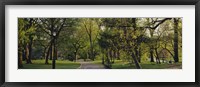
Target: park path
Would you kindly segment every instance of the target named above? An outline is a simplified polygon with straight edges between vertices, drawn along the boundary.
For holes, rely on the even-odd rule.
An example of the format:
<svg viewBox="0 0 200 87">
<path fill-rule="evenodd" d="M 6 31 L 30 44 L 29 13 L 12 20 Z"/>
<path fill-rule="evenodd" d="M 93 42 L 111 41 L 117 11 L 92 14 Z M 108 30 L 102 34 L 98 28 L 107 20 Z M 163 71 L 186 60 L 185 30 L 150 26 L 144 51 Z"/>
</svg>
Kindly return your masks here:
<svg viewBox="0 0 200 87">
<path fill-rule="evenodd" d="M 79 68 L 77 69 L 104 69 L 104 66 L 99 64 L 95 64 L 91 62 L 87 62 L 82 61 L 78 62 L 81 64 Z"/>
</svg>

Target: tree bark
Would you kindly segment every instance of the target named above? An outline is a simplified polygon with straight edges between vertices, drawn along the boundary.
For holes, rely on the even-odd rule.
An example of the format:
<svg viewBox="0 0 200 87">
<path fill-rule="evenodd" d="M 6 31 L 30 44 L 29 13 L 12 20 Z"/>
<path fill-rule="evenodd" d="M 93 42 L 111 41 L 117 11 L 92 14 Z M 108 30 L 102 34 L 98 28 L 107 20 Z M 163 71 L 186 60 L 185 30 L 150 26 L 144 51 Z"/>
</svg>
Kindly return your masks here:
<svg viewBox="0 0 200 87">
<path fill-rule="evenodd" d="M 103 64 L 104 64 L 104 60 L 105 54 L 103 52 L 102 63 Z"/>
<path fill-rule="evenodd" d="M 22 61 L 26 61 L 26 57 L 25 54 L 26 56 L 25 50 L 20 49 L 22 50 Z"/>
<path fill-rule="evenodd" d="M 156 49 L 155 47 L 156 56 L 156 60 L 157 64 L 161 64 L 160 59 L 158 55 L 157 47 Z"/>
<path fill-rule="evenodd" d="M 139 46 L 138 53 L 138 58 L 139 56 L 138 60 L 140 64 L 141 62 L 141 54 L 142 56 L 141 52 L 141 48 Z"/>
<path fill-rule="evenodd" d="M 106 52 L 104 53 L 106 53 L 106 57 L 105 64 L 104 64 L 106 67 L 107 68 L 111 69 L 110 68 L 112 67 L 110 61 L 109 56 L 109 52 L 108 48 L 106 48 Z"/>
<path fill-rule="evenodd" d="M 113 62 L 112 49 L 109 50 L 109 55 L 111 63 Z"/>
<path fill-rule="evenodd" d="M 43 56 L 42 60 L 43 58 L 46 59 L 47 54 L 46 53 L 47 47 L 45 47 L 43 52 Z"/>
<path fill-rule="evenodd" d="M 102 58 L 102 64 L 104 64 L 104 59 L 105 53 L 104 55 L 104 50 L 105 49 L 101 48 Z"/>
<path fill-rule="evenodd" d="M 93 48 L 92 38 L 90 34 L 90 48 L 91 56 L 90 56 L 93 61 L 94 61 L 94 57 Z"/>
<path fill-rule="evenodd" d="M 23 55 L 22 52 L 23 51 L 21 46 L 19 46 L 18 55 L 18 68 L 22 68 L 23 67 L 22 60 Z"/>
<path fill-rule="evenodd" d="M 26 43 L 25 48 L 25 54 L 26 60 L 26 64 L 27 64 L 31 63 L 29 61 L 29 52 L 28 43 Z"/>
<path fill-rule="evenodd" d="M 31 62 L 32 56 L 32 50 L 33 38 L 30 38 L 30 41 L 28 47 L 29 51 L 28 60 L 30 64 L 32 64 L 32 60 Z"/>
<path fill-rule="evenodd" d="M 153 48 L 150 48 L 150 62 L 156 62 L 154 61 L 153 52 Z"/>
<path fill-rule="evenodd" d="M 174 60 L 175 62 L 179 62 L 178 51 L 178 19 L 174 18 Z"/>
<path fill-rule="evenodd" d="M 48 50 L 46 54 L 47 54 L 45 60 L 45 64 L 49 64 L 48 59 L 49 59 L 49 55 L 51 55 L 50 51 L 51 52 L 50 50 L 52 46 L 52 42 L 48 48 Z"/>
<path fill-rule="evenodd" d="M 134 53 L 131 54 L 133 55 L 131 55 L 134 61 L 135 65 L 137 69 L 141 69 L 141 67 Z"/>
<path fill-rule="evenodd" d="M 51 43 L 50 48 L 50 60 L 54 59 L 53 58 L 53 43 Z"/>
<path fill-rule="evenodd" d="M 117 49 L 117 60 L 120 60 L 120 52 L 119 51 L 121 50 Z"/>
<path fill-rule="evenodd" d="M 141 62 L 141 59 L 139 53 L 139 49 L 136 45 L 135 50 L 135 56 L 136 56 L 139 63 Z"/>
<path fill-rule="evenodd" d="M 136 45 L 134 48 L 133 53 L 132 51 L 131 55 L 134 61 L 135 65 L 137 69 L 141 69 L 141 67 L 138 60 L 138 54 L 139 56 L 138 51 L 138 47 L 140 43 L 135 43 Z M 136 18 L 133 18 L 132 20 L 133 24 L 134 32 L 135 33 L 137 29 L 136 20 Z M 134 42 L 137 42 L 135 39 Z M 129 42 L 129 44 L 130 44 L 130 43 Z"/>
</svg>

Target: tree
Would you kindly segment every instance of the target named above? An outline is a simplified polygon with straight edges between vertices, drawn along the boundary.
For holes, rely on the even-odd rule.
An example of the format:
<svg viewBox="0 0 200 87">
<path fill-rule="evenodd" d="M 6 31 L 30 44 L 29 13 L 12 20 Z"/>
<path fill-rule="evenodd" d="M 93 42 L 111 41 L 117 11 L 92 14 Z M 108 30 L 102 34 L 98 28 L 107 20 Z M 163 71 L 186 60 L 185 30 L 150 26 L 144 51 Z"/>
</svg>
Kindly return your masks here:
<svg viewBox="0 0 200 87">
<path fill-rule="evenodd" d="M 111 68 L 112 67 L 111 64 L 110 59 L 108 55 L 109 55 L 109 52 L 108 51 L 111 46 L 110 39 L 112 38 L 110 34 L 108 29 L 105 29 L 105 31 L 102 31 L 100 34 L 101 37 L 98 39 L 99 46 L 103 49 L 101 49 L 103 54 L 102 61 L 102 65 L 103 63 L 106 67 L 107 68 Z M 104 58 L 105 56 L 106 58 L 107 59 Z"/>
<path fill-rule="evenodd" d="M 181 23 L 179 18 L 173 18 L 173 20 L 167 22 L 169 23 L 167 24 L 164 23 L 162 26 L 162 28 L 167 29 L 165 32 L 167 34 L 164 34 L 163 38 L 162 36 L 163 40 L 162 38 L 163 43 L 161 44 L 163 44 L 162 48 L 166 49 L 171 55 L 173 57 L 174 61 L 174 62 L 178 62 L 179 60 L 179 50 L 180 48 L 180 52 L 182 48 L 181 46 L 179 48 L 179 44 L 181 45 L 181 41 L 182 40 L 178 38 L 181 38 L 182 34 L 181 36 L 182 32 L 181 34 L 182 30 L 182 26 L 180 25 Z M 180 40 L 180 44 L 179 42 Z"/>
<path fill-rule="evenodd" d="M 77 61 L 77 53 L 78 53 L 80 49 L 85 47 L 84 42 L 84 34 L 83 32 L 82 34 L 83 30 L 79 29 L 75 31 L 72 36 L 70 42 L 71 43 L 73 48 L 74 48 L 75 62 Z"/>
<path fill-rule="evenodd" d="M 19 50 L 18 48 L 19 52 L 18 50 L 19 54 L 19 59 L 18 59 L 20 64 L 19 65 L 20 68 L 22 65 L 22 61 L 20 60 L 22 60 L 24 49 L 25 51 L 26 63 L 29 64 L 33 63 L 31 62 L 32 52 L 32 46 L 35 35 L 36 25 L 36 20 L 32 18 L 19 18 L 18 21 L 19 21 L 18 24 L 19 22 L 18 26 L 19 24 L 18 29 L 19 32 L 18 37 L 19 37 L 18 41 L 19 45 L 18 46 Z"/>
<path fill-rule="evenodd" d="M 134 63 L 136 66 L 136 68 L 141 68 L 140 64 L 139 63 L 138 59 L 140 59 L 139 51 L 141 51 L 137 48 L 139 48 L 141 41 L 141 35 L 144 33 L 140 34 L 136 32 L 143 32 L 143 30 L 138 28 L 136 24 L 136 19 L 134 18 L 119 18 L 121 19 L 113 18 L 105 18 L 103 22 L 106 28 L 106 29 L 101 36 L 101 37 L 105 37 L 100 39 L 107 39 L 105 40 L 100 40 L 102 45 L 102 43 L 108 43 L 105 45 L 109 47 L 106 48 L 106 51 L 110 50 L 110 58 L 112 62 L 113 58 L 112 60 L 113 55 L 112 54 L 114 48 L 114 52 L 116 48 L 123 48 L 124 51 L 131 55 L 134 61 Z M 116 29 L 115 28 L 121 29 L 123 31 L 121 32 L 112 32 Z M 109 57 L 108 59 L 107 57 L 107 62 L 110 63 Z M 118 41 L 114 41 L 117 40 L 119 40 L 119 43 Z M 116 45 L 116 44 L 120 44 L 121 45 Z M 114 38 L 115 40 L 113 40 Z M 116 37 L 118 38 L 115 38 Z"/>
<path fill-rule="evenodd" d="M 162 24 L 166 21 L 169 20 L 171 20 L 171 18 L 147 18 L 147 26 L 145 28 L 149 29 L 150 33 L 150 37 L 153 38 L 155 30 Z M 149 45 L 150 47 L 150 56 L 151 60 L 149 61 L 154 62 L 154 57 L 153 59 L 154 50 L 153 52 L 154 46 L 155 45 Z M 157 50 L 156 48 L 155 50 Z"/>
<path fill-rule="evenodd" d="M 57 59 L 57 45 L 56 47 L 57 43 L 57 40 L 60 34 L 60 33 L 63 29 L 67 29 L 67 28 L 72 26 L 74 24 L 74 20 L 76 19 L 70 18 L 66 19 L 68 18 L 39 18 L 40 25 L 40 29 L 41 29 L 45 32 L 50 36 L 50 42 L 49 40 L 50 45 L 48 49 L 47 55 L 46 58 L 45 64 L 48 64 L 48 58 L 50 53 L 50 59 L 54 58 L 53 57 L 53 54 Z M 54 35 L 55 33 L 55 37 Z"/>
<path fill-rule="evenodd" d="M 94 60 L 94 46 L 93 48 L 94 44 L 93 40 L 94 42 L 94 39 L 96 39 L 95 35 L 96 36 L 97 36 L 97 32 L 94 31 L 98 29 L 98 25 L 96 24 L 94 23 L 96 23 L 95 20 L 87 18 L 83 18 L 81 22 L 82 22 L 82 25 L 86 32 L 88 36 L 90 44 L 90 56 L 89 56 L 91 60 L 95 61 Z"/>
<path fill-rule="evenodd" d="M 18 66 L 22 68 L 22 59 L 26 60 L 26 63 L 31 63 L 31 59 L 35 58 L 36 59 L 45 59 L 45 64 L 49 64 L 49 59 L 55 61 L 56 59 L 61 60 L 67 59 L 75 62 L 79 59 L 83 59 L 86 61 L 87 57 L 88 58 L 94 61 L 95 60 L 101 59 L 104 66 L 108 68 L 112 68 L 118 61 L 122 61 L 126 64 L 133 66 L 139 69 L 144 68 L 140 65 L 147 62 L 156 62 L 157 64 L 161 64 L 161 55 L 166 53 L 172 56 L 168 57 L 178 63 L 181 59 L 182 41 L 181 42 L 182 34 L 182 27 L 181 18 L 19 18 L 18 21 L 18 38 L 19 36 L 18 43 Z M 52 67 L 55 66 L 55 62 L 52 62 Z M 163 64 L 165 61 L 163 58 Z"/>
</svg>

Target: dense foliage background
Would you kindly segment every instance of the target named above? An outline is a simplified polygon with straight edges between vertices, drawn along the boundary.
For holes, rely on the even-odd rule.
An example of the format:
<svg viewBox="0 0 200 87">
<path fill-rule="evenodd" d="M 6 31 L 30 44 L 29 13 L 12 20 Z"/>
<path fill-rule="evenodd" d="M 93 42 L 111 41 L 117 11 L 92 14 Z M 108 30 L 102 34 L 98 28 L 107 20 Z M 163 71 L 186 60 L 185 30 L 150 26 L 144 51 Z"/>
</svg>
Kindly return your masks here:
<svg viewBox="0 0 200 87">
<path fill-rule="evenodd" d="M 39 66 L 46 65 L 51 65 L 50 61 L 54 58 L 58 61 L 69 61 L 66 63 L 75 64 L 79 63 L 79 60 L 87 61 L 91 61 L 101 63 L 106 68 L 129 68 L 134 67 L 138 69 L 143 68 L 149 66 L 148 68 L 154 68 L 154 66 L 160 66 L 160 68 L 167 68 L 162 66 L 162 64 L 173 66 L 172 64 L 179 64 L 179 68 L 181 68 L 182 56 L 182 18 L 18 18 L 18 68 L 23 68 L 31 64 L 37 64 L 37 62 L 33 63 L 32 61 L 41 60 Z M 150 63 L 151 64 L 155 65 L 150 67 Z M 125 65 L 129 67 L 121 67 Z M 68 65 L 69 67 L 74 65 Z M 67 66 L 67 65 L 63 65 L 60 66 Z"/>
</svg>

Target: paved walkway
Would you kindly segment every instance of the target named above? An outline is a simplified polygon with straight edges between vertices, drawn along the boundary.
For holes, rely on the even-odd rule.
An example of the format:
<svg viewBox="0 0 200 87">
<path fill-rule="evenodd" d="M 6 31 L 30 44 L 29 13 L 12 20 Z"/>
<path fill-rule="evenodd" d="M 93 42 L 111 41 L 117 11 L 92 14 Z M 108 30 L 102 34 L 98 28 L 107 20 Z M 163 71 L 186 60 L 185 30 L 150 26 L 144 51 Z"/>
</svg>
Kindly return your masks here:
<svg viewBox="0 0 200 87">
<path fill-rule="evenodd" d="M 91 62 L 85 62 L 81 61 L 80 64 L 81 64 L 79 68 L 77 69 L 104 69 L 104 66 L 99 64 L 95 64 Z"/>
</svg>

